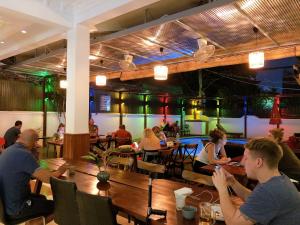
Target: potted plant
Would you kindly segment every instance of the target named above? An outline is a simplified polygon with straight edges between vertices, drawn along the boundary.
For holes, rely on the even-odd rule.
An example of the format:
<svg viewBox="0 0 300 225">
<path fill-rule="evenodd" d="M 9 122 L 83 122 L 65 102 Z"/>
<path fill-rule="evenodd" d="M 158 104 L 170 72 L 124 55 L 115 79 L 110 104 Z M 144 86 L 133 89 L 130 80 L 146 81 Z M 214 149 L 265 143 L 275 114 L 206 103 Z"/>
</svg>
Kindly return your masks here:
<svg viewBox="0 0 300 225">
<path fill-rule="evenodd" d="M 82 156 L 81 158 L 88 160 L 97 165 L 99 171 L 97 175 L 97 179 L 102 183 L 106 183 L 109 179 L 110 176 L 107 170 L 106 170 L 110 160 L 111 160 L 113 156 L 112 157 L 111 153 L 116 151 L 114 150 L 101 151 L 100 149 L 94 148 L 94 152 L 89 152 L 88 155 Z"/>
</svg>

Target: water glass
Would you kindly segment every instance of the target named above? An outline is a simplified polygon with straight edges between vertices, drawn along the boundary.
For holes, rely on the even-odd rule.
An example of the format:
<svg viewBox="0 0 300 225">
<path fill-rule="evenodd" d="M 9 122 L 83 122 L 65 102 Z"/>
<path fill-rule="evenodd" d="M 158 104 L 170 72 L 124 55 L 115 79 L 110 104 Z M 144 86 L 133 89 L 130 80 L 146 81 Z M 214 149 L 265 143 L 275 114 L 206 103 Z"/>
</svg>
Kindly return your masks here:
<svg viewBox="0 0 300 225">
<path fill-rule="evenodd" d="M 199 225 L 211 225 L 215 224 L 215 213 L 212 209 L 212 204 L 208 202 L 201 202 L 199 206 L 200 210 L 200 220 Z"/>
</svg>

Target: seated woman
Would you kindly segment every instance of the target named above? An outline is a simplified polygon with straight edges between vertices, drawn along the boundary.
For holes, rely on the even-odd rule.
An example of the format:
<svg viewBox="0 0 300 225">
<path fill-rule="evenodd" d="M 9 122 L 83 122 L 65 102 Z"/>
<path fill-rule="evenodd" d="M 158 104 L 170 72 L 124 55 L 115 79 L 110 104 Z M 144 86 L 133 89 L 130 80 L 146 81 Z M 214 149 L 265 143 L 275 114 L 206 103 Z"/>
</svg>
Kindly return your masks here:
<svg viewBox="0 0 300 225">
<path fill-rule="evenodd" d="M 94 120 L 91 118 L 90 117 L 89 124 L 89 129 L 90 137 L 98 137 L 98 131 L 99 133 L 98 126 L 94 124 Z"/>
<path fill-rule="evenodd" d="M 139 147 L 140 150 L 144 150 L 144 158 L 143 156 L 144 161 L 146 161 L 148 160 L 148 156 L 157 156 L 158 154 L 158 149 L 160 149 L 161 148 L 160 143 L 160 141 L 155 135 L 151 128 L 146 128 L 144 131 L 144 136 L 141 140 Z M 153 151 L 153 154 L 150 152 Z"/>
<path fill-rule="evenodd" d="M 276 128 L 269 131 L 269 137 L 270 137 L 278 143 L 281 147 L 283 151 L 283 156 L 280 161 L 278 167 L 278 169 L 290 178 L 291 178 L 300 182 L 300 161 L 295 154 L 289 147 L 287 144 L 283 143 L 284 129 L 282 128 Z"/>
<path fill-rule="evenodd" d="M 203 170 L 201 170 L 201 167 L 209 164 L 224 164 L 229 163 L 231 159 L 227 157 L 224 147 L 226 143 L 227 139 L 226 138 L 226 134 L 220 130 L 216 129 L 210 131 L 209 135 L 210 137 L 210 141 L 206 144 L 197 157 L 194 163 L 193 167 L 193 171 L 203 173 Z"/>
<path fill-rule="evenodd" d="M 152 129 L 152 130 L 157 138 L 159 138 L 159 140 L 165 143 L 166 143 L 167 139 L 164 133 L 158 126 L 154 126 Z"/>
<path fill-rule="evenodd" d="M 62 140 L 64 136 L 65 130 L 65 125 L 62 123 L 60 123 L 57 129 L 57 133 L 58 135 L 60 140 Z"/>
</svg>

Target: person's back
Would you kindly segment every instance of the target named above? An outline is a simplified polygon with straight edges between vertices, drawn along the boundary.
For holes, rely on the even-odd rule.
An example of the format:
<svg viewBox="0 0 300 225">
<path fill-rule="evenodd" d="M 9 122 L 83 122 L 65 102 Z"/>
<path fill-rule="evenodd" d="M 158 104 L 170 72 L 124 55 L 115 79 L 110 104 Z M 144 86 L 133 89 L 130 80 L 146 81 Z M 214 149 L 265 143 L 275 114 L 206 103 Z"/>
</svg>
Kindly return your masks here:
<svg viewBox="0 0 300 225">
<path fill-rule="evenodd" d="M 115 132 L 115 137 L 118 138 L 130 138 L 131 140 L 131 133 L 124 129 L 120 129 Z"/>
<path fill-rule="evenodd" d="M 16 143 L 6 149 L 3 153 L 0 158 L 0 186 L 1 196 L 4 200 L 6 213 L 9 215 L 15 215 L 21 210 L 25 203 L 30 193 L 29 181 L 33 173 L 39 166 L 30 151 L 26 150 L 26 148 L 20 143 Z"/>
<path fill-rule="evenodd" d="M 283 151 L 283 156 L 279 163 L 279 165 L 278 167 L 280 171 L 287 175 L 287 176 L 300 182 L 300 161 L 291 149 L 284 143 L 279 143 Z"/>
<path fill-rule="evenodd" d="M 5 140 L 5 148 L 6 148 L 14 144 L 16 141 L 20 133 L 20 129 L 15 126 L 10 128 L 5 132 L 4 138 Z"/>
<path fill-rule="evenodd" d="M 245 204 L 240 207 L 241 212 L 248 216 L 251 219 L 255 219 L 257 224 L 280 225 L 295 225 L 299 224 L 300 218 L 300 194 L 292 182 L 289 179 L 285 174 L 280 176 L 275 176 L 270 179 L 266 183 L 258 184 L 246 201 Z"/>
</svg>

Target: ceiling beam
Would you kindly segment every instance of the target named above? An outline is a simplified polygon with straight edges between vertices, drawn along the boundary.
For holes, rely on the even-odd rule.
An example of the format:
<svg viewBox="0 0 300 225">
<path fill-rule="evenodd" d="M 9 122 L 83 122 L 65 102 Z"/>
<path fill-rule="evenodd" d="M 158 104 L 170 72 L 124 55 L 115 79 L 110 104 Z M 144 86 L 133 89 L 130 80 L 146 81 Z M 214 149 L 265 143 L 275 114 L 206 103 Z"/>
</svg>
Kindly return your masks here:
<svg viewBox="0 0 300 225">
<path fill-rule="evenodd" d="M 101 4 L 99 4 L 99 1 L 96 1 L 92 4 L 90 6 L 87 10 L 83 11 L 77 10 L 77 14 L 74 19 L 74 23 L 79 23 L 91 26 L 95 25 L 114 18 L 121 15 L 125 14 L 143 7 L 145 7 L 151 4 L 158 2 L 160 0 L 114 0 L 112 1 L 102 0 Z"/>
<path fill-rule="evenodd" d="M 21 1 L 23 2 L 22 3 L 18 0 L 0 0 L 0 7 L 11 11 L 14 11 L 16 15 L 20 14 L 32 20 L 32 22 L 45 24 L 46 22 L 49 26 L 49 23 L 52 24 L 58 25 L 65 28 L 70 28 L 72 27 L 72 23 L 64 18 L 64 17 L 47 6 L 41 2 L 33 0 L 26 0 L 26 2 Z"/>
<path fill-rule="evenodd" d="M 99 37 L 91 41 L 91 44 L 95 44 L 100 42 L 114 39 L 128 35 L 149 28 L 160 25 L 164 23 L 171 22 L 175 21 L 184 17 L 193 15 L 209 10 L 226 5 L 231 4 L 235 2 L 235 0 L 220 0 L 216 1 L 210 2 L 209 3 L 196 7 L 167 16 L 164 16 L 156 20 L 151 21 L 151 22 L 139 25 L 117 32 Z"/>
<path fill-rule="evenodd" d="M 66 53 L 66 48 L 59 48 L 61 49 L 57 49 L 50 52 L 46 54 L 47 53 L 38 56 L 36 57 L 31 58 L 27 60 L 22 61 L 20 62 L 7 67 L 8 68 L 15 68 L 19 66 L 25 65 L 26 63 L 26 65 L 40 61 L 46 59 L 50 57 L 54 57 L 61 54 Z"/>
<path fill-rule="evenodd" d="M 240 13 L 255 27 L 258 28 L 259 31 L 266 37 L 270 40 L 277 46 L 279 47 L 281 45 L 273 38 L 260 26 L 241 8 L 237 3 L 232 4 L 234 5 L 234 6 L 239 12 Z"/>
<path fill-rule="evenodd" d="M 1 49 L 0 54 L 0 60 L 2 60 L 22 53 L 48 44 L 59 40 L 64 39 L 64 34 L 62 28 L 58 28 L 54 29 L 49 29 L 47 32 L 41 33 L 31 38 L 24 39 L 23 41 L 16 42 L 12 44 L 5 48 Z"/>
<path fill-rule="evenodd" d="M 192 71 L 200 69 L 215 67 L 232 65 L 248 63 L 248 53 L 243 53 L 224 56 L 216 56 L 211 58 L 206 62 L 202 62 L 191 60 L 193 61 L 177 62 L 174 60 L 167 62 L 169 70 L 169 74 L 173 74 L 183 72 Z M 265 60 L 271 60 L 284 58 L 291 57 L 300 56 L 300 45 L 293 46 L 283 47 L 264 50 L 265 54 Z M 141 79 L 139 78 L 153 77 L 153 67 L 146 67 L 148 68 L 133 70 L 135 71 L 115 72 L 111 72 L 106 74 L 109 79 L 114 78 L 118 78 L 122 75 L 122 80 Z M 96 79 L 93 77 L 91 77 L 91 81 L 94 81 Z"/>
<path fill-rule="evenodd" d="M 224 50 L 226 49 L 225 47 L 219 44 L 206 36 L 199 32 L 194 30 L 193 28 L 183 22 L 179 20 L 175 20 L 176 24 L 177 24 L 184 29 L 189 31 L 193 33 L 198 35 L 200 37 L 198 38 L 203 38 L 210 42 L 214 45 Z"/>
</svg>

